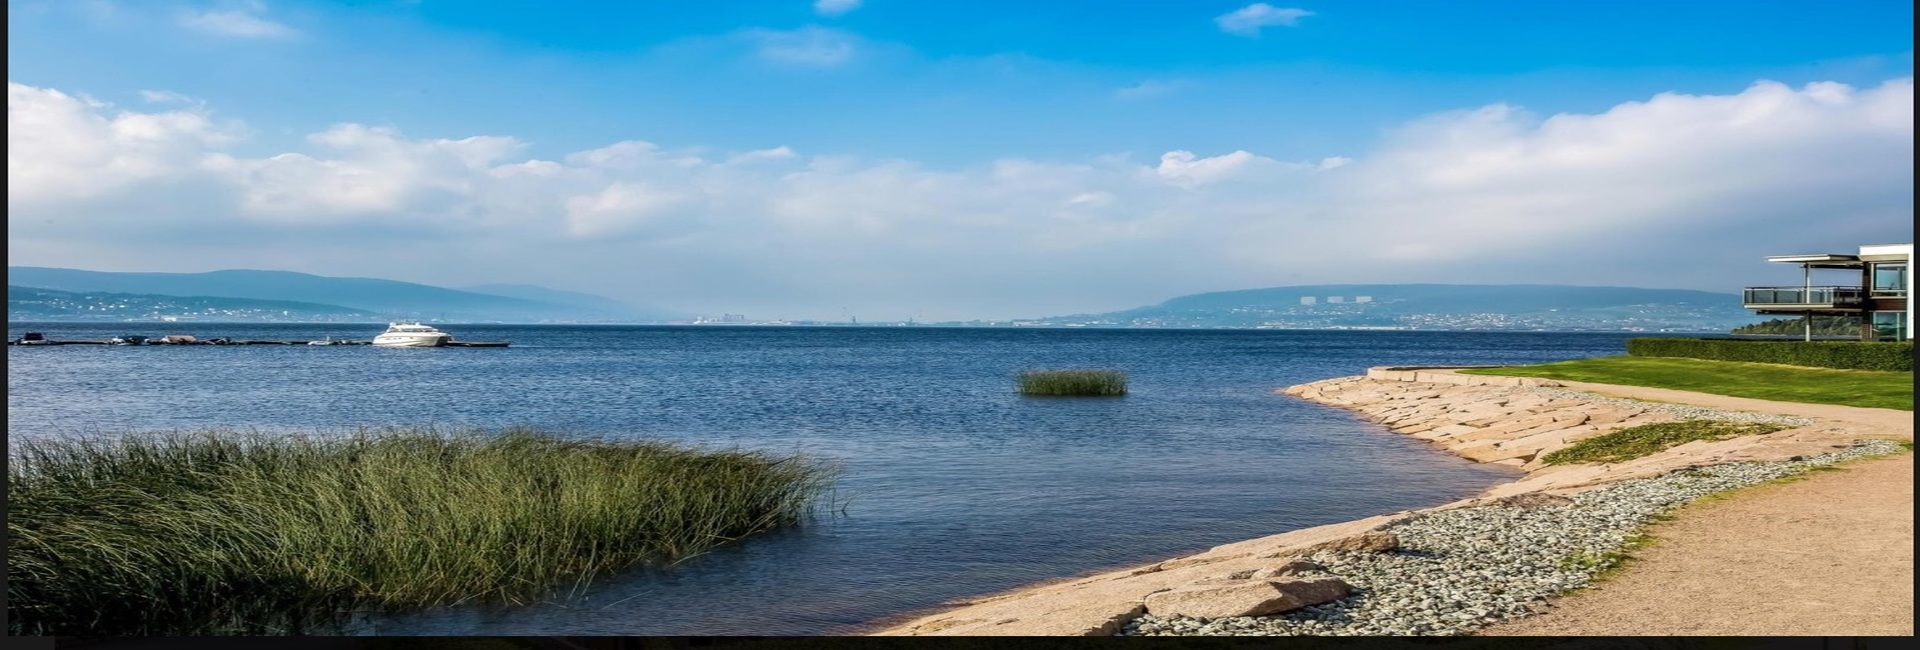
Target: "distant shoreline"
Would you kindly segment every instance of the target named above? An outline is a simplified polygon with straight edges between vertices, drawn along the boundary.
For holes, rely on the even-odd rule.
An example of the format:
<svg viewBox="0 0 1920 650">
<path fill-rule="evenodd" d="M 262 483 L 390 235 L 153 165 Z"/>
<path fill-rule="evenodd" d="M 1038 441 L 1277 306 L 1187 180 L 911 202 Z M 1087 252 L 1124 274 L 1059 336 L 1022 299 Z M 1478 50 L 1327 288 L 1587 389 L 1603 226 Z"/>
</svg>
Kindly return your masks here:
<svg viewBox="0 0 1920 650">
<path fill-rule="evenodd" d="M 1595 334 L 1658 335 L 1713 335 L 1731 338 L 1801 338 L 1796 336 L 1758 335 L 1733 335 L 1718 329 L 1653 331 L 1617 329 L 1495 329 L 1384 327 L 1374 328 L 1352 327 L 1298 328 L 1276 327 L 1203 326 L 1185 327 L 1045 324 L 1012 324 L 1008 322 L 996 322 L 992 324 L 936 323 L 774 323 L 598 322 L 517 322 L 422 319 L 426 323 L 452 325 L 530 327 L 654 327 L 860 329 L 1022 329 L 1129 331 L 1244 331 L 1283 332 L 1409 332 L 1434 333 Z M 381 326 L 392 321 L 384 319 L 361 321 L 243 321 L 185 320 L 98 320 L 67 321 L 8 319 L 9 328 L 28 325 L 100 327 L 114 324 L 189 327 L 197 325 L 220 326 L 304 325 L 326 326 Z M 1815 339 L 1852 340 L 1858 337 L 1814 336 Z"/>
</svg>

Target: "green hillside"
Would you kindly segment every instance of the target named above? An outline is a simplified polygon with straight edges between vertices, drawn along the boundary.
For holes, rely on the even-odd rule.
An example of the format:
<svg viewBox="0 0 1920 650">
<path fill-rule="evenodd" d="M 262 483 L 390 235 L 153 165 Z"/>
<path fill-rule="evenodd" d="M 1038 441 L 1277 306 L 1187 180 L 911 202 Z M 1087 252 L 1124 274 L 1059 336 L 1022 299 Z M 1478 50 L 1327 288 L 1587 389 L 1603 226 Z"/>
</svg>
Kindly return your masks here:
<svg viewBox="0 0 1920 650">
<path fill-rule="evenodd" d="M 545 297 L 538 299 L 452 289 L 409 282 L 369 278 L 331 277 L 284 271 L 228 270 L 199 273 L 126 273 L 38 267 L 8 267 L 9 285 L 68 292 L 200 297 L 293 302 L 330 305 L 368 312 L 388 319 L 413 318 L 521 322 L 538 322 L 560 320 L 642 322 L 660 318 L 643 310 L 595 296 L 521 286 L 502 288 L 504 292 Z"/>
<path fill-rule="evenodd" d="M 195 296 L 191 297 L 161 295 L 101 292 L 74 292 L 8 285 L 8 321 L 154 321 L 170 319 L 209 321 L 277 321 L 298 320 L 314 322 L 378 322 L 381 316 L 373 312 L 334 305 L 292 301 Z"/>
</svg>

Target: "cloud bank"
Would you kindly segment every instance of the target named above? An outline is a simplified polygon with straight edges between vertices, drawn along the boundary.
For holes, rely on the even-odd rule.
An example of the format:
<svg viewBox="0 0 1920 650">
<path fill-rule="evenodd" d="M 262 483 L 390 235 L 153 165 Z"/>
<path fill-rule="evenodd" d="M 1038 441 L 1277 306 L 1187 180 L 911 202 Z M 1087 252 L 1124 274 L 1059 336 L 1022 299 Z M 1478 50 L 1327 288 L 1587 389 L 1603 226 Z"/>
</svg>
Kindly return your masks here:
<svg viewBox="0 0 1920 650">
<path fill-rule="evenodd" d="M 1143 159 L 1121 154 L 1060 162 L 1011 158 L 941 170 L 907 160 L 864 160 L 773 146 L 743 153 L 672 149 L 641 141 L 618 142 L 551 160 L 530 158 L 516 137 L 417 138 L 391 127 L 344 123 L 308 136 L 301 150 L 254 157 L 232 154 L 249 129 L 201 104 L 120 108 L 60 90 L 8 83 L 9 263 L 118 270 L 273 268 L 440 283 L 531 282 L 706 311 L 839 319 L 845 306 L 866 318 L 1000 318 L 1125 308 L 1189 292 L 1323 282 L 1553 282 L 1731 289 L 1773 278 L 1752 276 L 1759 256 L 1912 238 L 1913 82 L 1906 77 L 1865 89 L 1824 82 L 1795 88 L 1764 81 L 1731 95 L 1664 94 L 1592 114 L 1532 115 L 1515 106 L 1495 105 L 1435 115 L 1402 126 L 1353 156 L 1306 161 L 1247 151 L 1168 151 Z"/>
</svg>

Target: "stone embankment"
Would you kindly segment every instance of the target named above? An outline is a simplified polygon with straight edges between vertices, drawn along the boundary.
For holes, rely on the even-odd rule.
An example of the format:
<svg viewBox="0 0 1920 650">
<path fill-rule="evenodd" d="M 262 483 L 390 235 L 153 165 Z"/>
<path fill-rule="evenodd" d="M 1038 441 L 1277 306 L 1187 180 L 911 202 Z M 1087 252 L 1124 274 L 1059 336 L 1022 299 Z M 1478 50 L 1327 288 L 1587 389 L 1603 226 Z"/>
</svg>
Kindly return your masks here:
<svg viewBox="0 0 1920 650">
<path fill-rule="evenodd" d="M 1352 411 L 1395 432 L 1431 442 L 1447 451 L 1475 461 L 1516 467 L 1529 473 L 1523 478 L 1491 489 L 1481 497 L 1493 498 L 1546 490 L 1564 490 L 1657 475 L 1678 469 L 1752 460 L 1779 460 L 1822 453 L 1861 437 L 1857 427 L 1809 418 L 1608 397 L 1564 388 L 1560 383 L 1544 379 L 1466 375 L 1441 370 L 1374 368 L 1366 376 L 1332 379 L 1286 388 L 1283 393 Z M 1792 428 L 1768 435 L 1688 443 L 1657 454 L 1615 464 L 1545 465 L 1541 457 L 1577 442 L 1621 428 L 1652 423 L 1702 419 L 1778 423 Z"/>
<path fill-rule="evenodd" d="M 1606 566 L 1605 557 L 1650 517 L 1700 494 L 1761 482 L 1841 459 L 1898 450 L 1892 443 L 1855 444 L 1871 434 L 1845 422 L 1606 397 L 1538 379 L 1462 375 L 1441 369 L 1375 368 L 1366 375 L 1292 386 L 1283 393 L 1351 410 L 1398 433 L 1421 438 L 1469 459 L 1515 467 L 1526 475 L 1475 497 L 1433 508 L 1390 514 L 1219 546 L 1190 556 L 964 602 L 877 632 L 887 635 L 1459 634 L 1499 620 L 1526 615 L 1537 600 L 1580 584 Z M 1773 422 L 1793 428 L 1766 435 L 1688 444 L 1618 464 L 1546 466 L 1539 457 L 1581 440 L 1626 426 L 1687 419 L 1712 419 Z"/>
</svg>

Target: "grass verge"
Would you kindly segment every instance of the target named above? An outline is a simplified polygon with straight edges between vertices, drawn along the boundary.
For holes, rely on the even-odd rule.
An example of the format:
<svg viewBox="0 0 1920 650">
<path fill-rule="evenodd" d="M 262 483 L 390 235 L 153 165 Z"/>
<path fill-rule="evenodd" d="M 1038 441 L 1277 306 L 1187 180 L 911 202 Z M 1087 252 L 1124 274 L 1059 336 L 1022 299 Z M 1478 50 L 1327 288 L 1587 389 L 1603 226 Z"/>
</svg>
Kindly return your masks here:
<svg viewBox="0 0 1920 650">
<path fill-rule="evenodd" d="M 1657 542 L 1657 538 L 1645 532 L 1637 532 L 1625 538 L 1621 546 L 1598 553 L 1578 552 L 1562 558 L 1560 564 L 1563 569 L 1592 571 L 1592 580 L 1598 581 L 1612 576 L 1634 558 L 1633 552 L 1643 549 Z"/>
<path fill-rule="evenodd" d="M 1127 394 L 1127 375 L 1123 372 L 1112 370 L 1036 370 L 1019 373 L 1017 381 L 1021 394 L 1040 396 L 1114 396 Z"/>
<path fill-rule="evenodd" d="M 1913 410 L 1914 380 L 1913 372 L 1844 370 L 1681 358 L 1612 356 L 1516 367 L 1462 369 L 1462 374 L 1534 377 L 1588 382 L 1664 388 L 1779 401 Z"/>
<path fill-rule="evenodd" d="M 1544 463 L 1550 465 L 1577 463 L 1607 463 L 1625 461 L 1659 452 L 1688 442 L 1723 440 L 1743 436 L 1770 433 L 1788 428 L 1782 425 L 1767 423 L 1744 423 L 1706 420 L 1657 423 L 1623 428 L 1577 442 L 1541 457 Z"/>
<path fill-rule="evenodd" d="M 135 435 L 118 438 L 16 442 L 8 463 L 8 614 L 10 635 L 164 635 L 324 633 L 340 614 L 356 610 L 399 610 L 473 602 L 523 604 L 607 571 L 678 561 L 719 544 L 797 522 L 807 515 L 837 471 L 816 461 L 733 451 L 702 451 L 661 443 L 564 439 L 521 429 L 495 434 L 400 430 L 337 436 L 270 436 L 229 432 Z"/>
</svg>

